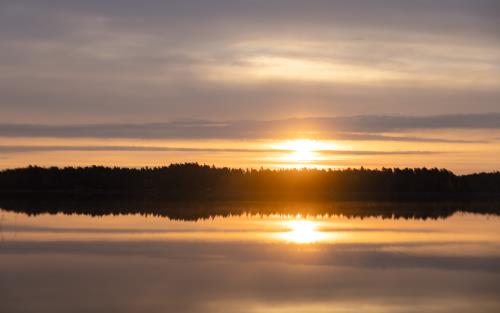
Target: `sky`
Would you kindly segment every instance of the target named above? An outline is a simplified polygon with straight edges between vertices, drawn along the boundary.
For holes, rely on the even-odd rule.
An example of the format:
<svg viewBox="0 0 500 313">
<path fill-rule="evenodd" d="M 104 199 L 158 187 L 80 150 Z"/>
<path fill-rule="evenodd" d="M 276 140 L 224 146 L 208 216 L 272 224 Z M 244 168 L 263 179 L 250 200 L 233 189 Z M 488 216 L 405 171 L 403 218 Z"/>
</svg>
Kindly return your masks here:
<svg viewBox="0 0 500 313">
<path fill-rule="evenodd" d="M 349 0 L 234 0 L 122 1 L 21 0 L 0 2 L 0 169 L 34 164 L 48 166 L 84 165 L 155 166 L 185 161 L 237 167 L 319 167 L 323 168 L 366 167 L 445 167 L 459 173 L 500 170 L 500 55 L 500 2 L 493 0 Z"/>
</svg>

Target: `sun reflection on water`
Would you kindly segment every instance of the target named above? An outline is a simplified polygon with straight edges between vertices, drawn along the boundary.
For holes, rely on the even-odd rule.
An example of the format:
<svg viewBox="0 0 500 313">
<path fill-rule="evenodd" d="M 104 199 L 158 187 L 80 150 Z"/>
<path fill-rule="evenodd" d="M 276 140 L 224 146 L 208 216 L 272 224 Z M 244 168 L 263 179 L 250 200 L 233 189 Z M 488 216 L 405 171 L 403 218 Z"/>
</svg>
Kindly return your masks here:
<svg viewBox="0 0 500 313">
<path fill-rule="evenodd" d="M 290 230 L 287 232 L 281 233 L 280 236 L 283 239 L 289 242 L 300 244 L 306 244 L 315 243 L 326 239 L 326 234 L 318 230 L 319 223 L 314 221 L 300 219 L 296 220 L 287 221 L 283 224 Z"/>
</svg>

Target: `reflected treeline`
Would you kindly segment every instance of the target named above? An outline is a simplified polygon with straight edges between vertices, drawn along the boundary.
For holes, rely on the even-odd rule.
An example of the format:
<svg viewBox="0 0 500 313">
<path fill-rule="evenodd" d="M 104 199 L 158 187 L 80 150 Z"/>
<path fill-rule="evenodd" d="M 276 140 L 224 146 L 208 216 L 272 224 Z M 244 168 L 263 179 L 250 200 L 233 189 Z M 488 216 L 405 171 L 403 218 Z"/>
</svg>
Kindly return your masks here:
<svg viewBox="0 0 500 313">
<path fill-rule="evenodd" d="M 174 220 L 192 221 L 222 217 L 246 215 L 266 216 L 271 215 L 331 216 L 344 216 L 350 218 L 363 218 L 376 217 L 390 219 L 441 219 L 449 217 L 458 212 L 496 215 L 500 215 L 500 202 L 494 202 L 377 202 L 292 202 L 200 202 L 171 202 L 167 203 L 132 201 L 112 201 L 108 200 L 94 201 L 67 201 L 61 200 L 39 201 L 32 201 L 24 199 L 0 201 L 0 208 L 4 210 L 31 215 L 48 214 L 76 214 L 96 217 L 112 215 L 122 215 L 137 214 L 147 216 L 165 217 Z"/>
<path fill-rule="evenodd" d="M 248 170 L 212 167 L 196 164 L 174 164 L 167 167 L 149 168 L 109 168 L 105 167 L 51 168 L 31 167 L 0 171 L 0 197 L 4 198 L 11 194 L 21 193 L 25 197 L 37 198 L 51 194 L 57 197 L 68 197 L 72 195 L 82 195 L 92 197 L 105 194 L 107 198 L 114 197 L 134 199 L 205 200 L 319 200 L 403 200 L 470 199 L 475 198 L 480 200 L 500 198 L 500 173 L 484 173 L 460 176 L 444 169 L 389 169 L 371 170 L 362 168 L 341 170 L 290 169 L 284 170 L 254 169 Z"/>
</svg>

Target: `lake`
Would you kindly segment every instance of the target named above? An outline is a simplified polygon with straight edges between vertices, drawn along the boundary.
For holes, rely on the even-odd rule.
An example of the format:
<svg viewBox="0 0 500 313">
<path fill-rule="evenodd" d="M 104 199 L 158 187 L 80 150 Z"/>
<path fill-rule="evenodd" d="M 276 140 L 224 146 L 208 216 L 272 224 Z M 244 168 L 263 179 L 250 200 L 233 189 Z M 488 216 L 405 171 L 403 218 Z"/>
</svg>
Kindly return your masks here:
<svg viewBox="0 0 500 313">
<path fill-rule="evenodd" d="M 420 216 L 400 218 L 396 216 L 375 214 L 366 216 L 318 213 L 306 215 L 293 210 L 266 214 L 253 210 L 224 214 L 202 215 L 190 219 L 139 212 L 127 214 L 77 214 L 73 211 L 34 212 L 17 210 L 0 210 L 0 312 L 292 312 L 440 312 L 500 313 L 500 216 L 457 211 L 430 217 Z"/>
</svg>

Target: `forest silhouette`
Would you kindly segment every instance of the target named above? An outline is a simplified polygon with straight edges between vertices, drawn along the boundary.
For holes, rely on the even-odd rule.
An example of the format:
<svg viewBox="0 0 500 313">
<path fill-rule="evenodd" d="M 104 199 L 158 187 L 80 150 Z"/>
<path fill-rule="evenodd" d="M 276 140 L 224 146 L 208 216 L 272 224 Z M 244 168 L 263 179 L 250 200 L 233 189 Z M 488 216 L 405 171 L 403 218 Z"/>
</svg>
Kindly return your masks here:
<svg viewBox="0 0 500 313">
<path fill-rule="evenodd" d="M 85 167 L 46 168 L 34 166 L 0 171 L 0 198 L 17 197 L 21 194 L 25 197 L 90 197 L 180 200 L 352 200 L 438 200 L 478 199 L 483 200 L 500 198 L 500 172 L 457 175 L 446 169 L 409 168 L 401 169 L 396 168 L 368 169 L 363 168 L 336 170 L 298 169 L 245 169 L 222 168 L 194 163 L 184 163 L 161 167 L 130 168 L 93 166 Z"/>
</svg>

